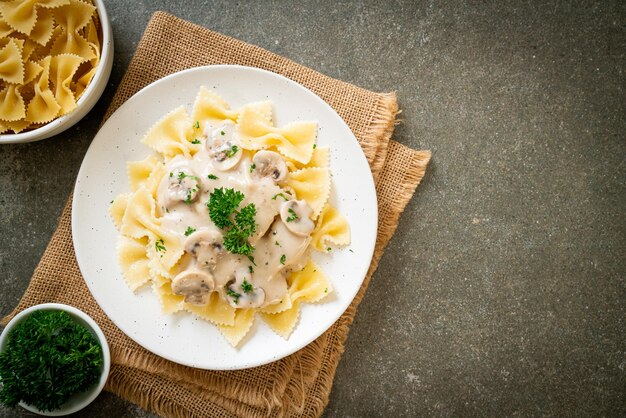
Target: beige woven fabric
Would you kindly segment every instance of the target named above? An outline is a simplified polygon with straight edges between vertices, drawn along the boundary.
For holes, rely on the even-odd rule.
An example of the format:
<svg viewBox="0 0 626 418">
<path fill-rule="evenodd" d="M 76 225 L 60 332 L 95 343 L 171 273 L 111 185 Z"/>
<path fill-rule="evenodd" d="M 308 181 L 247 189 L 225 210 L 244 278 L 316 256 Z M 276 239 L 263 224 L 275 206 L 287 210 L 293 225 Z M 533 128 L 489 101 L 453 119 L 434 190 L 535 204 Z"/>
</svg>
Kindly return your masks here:
<svg viewBox="0 0 626 418">
<path fill-rule="evenodd" d="M 73 305 L 91 315 L 102 328 L 110 344 L 113 364 L 106 389 L 147 409 L 165 416 L 181 417 L 198 416 L 248 417 L 275 416 L 319 416 L 327 404 L 336 368 L 343 350 L 349 327 L 385 247 L 395 230 L 400 215 L 420 181 L 430 157 L 430 152 L 418 152 L 390 140 L 398 108 L 394 93 L 374 93 L 328 77 L 258 47 L 227 37 L 158 11 L 151 19 L 132 61 L 107 113 L 106 118 L 133 94 L 146 85 L 171 73 L 197 66 L 215 64 L 236 64 L 258 67 L 281 74 L 306 86 L 330 104 L 346 122 L 359 140 L 377 182 L 379 213 L 378 237 L 373 260 L 363 286 L 350 307 L 330 329 L 310 345 L 282 360 L 258 368 L 225 372 L 194 369 L 167 361 L 143 349 L 119 330 L 101 310 L 89 292 L 77 266 L 71 236 L 71 198 L 67 203 L 57 228 L 34 274 L 28 289 L 13 313 L 4 319 L 5 323 L 19 311 L 38 303 L 57 302 Z"/>
</svg>

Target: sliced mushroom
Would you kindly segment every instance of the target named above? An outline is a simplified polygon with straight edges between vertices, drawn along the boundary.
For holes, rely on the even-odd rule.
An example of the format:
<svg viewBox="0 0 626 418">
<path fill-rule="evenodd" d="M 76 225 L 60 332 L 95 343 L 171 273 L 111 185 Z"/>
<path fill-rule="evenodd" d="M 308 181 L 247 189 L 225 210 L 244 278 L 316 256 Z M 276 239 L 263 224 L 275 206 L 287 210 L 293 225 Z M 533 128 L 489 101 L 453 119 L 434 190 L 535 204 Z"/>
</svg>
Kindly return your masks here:
<svg viewBox="0 0 626 418">
<path fill-rule="evenodd" d="M 282 181 L 286 178 L 288 171 L 286 163 L 280 155 L 273 151 L 261 150 L 256 153 L 253 158 L 254 169 L 251 174 L 257 177 L 265 177 L 270 178 L 277 183 Z"/>
<path fill-rule="evenodd" d="M 280 213 L 281 219 L 289 231 L 298 236 L 307 236 L 314 230 L 314 224 L 310 217 L 313 212 L 309 205 L 303 200 L 290 200 L 285 202 L 281 206 Z"/>
<path fill-rule="evenodd" d="M 219 231 L 213 230 L 200 230 L 191 234 L 185 241 L 184 246 L 185 250 L 196 258 L 200 267 L 214 267 L 219 256 L 224 252 L 222 235 Z"/>
<path fill-rule="evenodd" d="M 187 203 L 191 203 L 196 199 L 200 192 L 201 185 L 199 179 L 191 169 L 187 168 L 179 168 L 170 172 L 167 177 L 167 193 L 168 197 L 167 201 L 170 203 L 176 203 L 179 201 L 183 201 Z"/>
<path fill-rule="evenodd" d="M 214 281 L 212 276 L 208 272 L 199 270 L 185 270 L 173 278 L 171 283 L 172 293 L 185 296 L 185 302 L 196 305 L 203 305 L 207 303 L 211 292 L 214 288 Z"/>
<path fill-rule="evenodd" d="M 226 299 L 231 306 L 237 308 L 257 308 L 262 306 L 265 301 L 265 291 L 260 287 L 252 285 L 250 274 L 247 274 L 247 270 L 244 272 L 241 268 L 235 273 L 235 277 L 226 283 L 225 290 L 225 295 Z"/>
<path fill-rule="evenodd" d="M 237 166 L 243 156 L 243 152 L 239 143 L 235 135 L 235 125 L 232 121 L 228 120 L 212 131 L 208 137 L 205 146 L 210 156 L 213 160 L 213 164 L 218 170 L 227 171 Z"/>
</svg>

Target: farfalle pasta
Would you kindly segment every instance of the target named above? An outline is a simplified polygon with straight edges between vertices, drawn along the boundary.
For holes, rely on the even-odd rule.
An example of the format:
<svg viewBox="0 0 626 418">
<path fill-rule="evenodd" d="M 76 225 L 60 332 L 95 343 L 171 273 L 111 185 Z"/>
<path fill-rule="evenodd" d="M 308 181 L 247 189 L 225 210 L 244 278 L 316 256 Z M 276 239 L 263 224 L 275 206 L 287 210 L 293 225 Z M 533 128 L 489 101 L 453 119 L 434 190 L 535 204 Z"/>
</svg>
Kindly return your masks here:
<svg viewBox="0 0 626 418">
<path fill-rule="evenodd" d="M 73 111 L 77 106 L 77 102 L 94 76 L 100 60 L 101 48 L 101 32 L 96 7 L 87 0 L 16 0 L 0 2 L 0 133 L 17 133 L 29 129 L 36 129 L 57 118 Z"/>
<path fill-rule="evenodd" d="M 327 245 L 345 246 L 350 242 L 349 226 L 345 218 L 328 203 L 331 186 L 328 147 L 316 147 L 317 123 L 300 121 L 281 126 L 274 125 L 271 101 L 257 102 L 235 109 L 214 92 L 202 86 L 198 93 L 190 115 L 185 107 L 176 108 L 156 122 L 143 138 L 142 143 L 155 152 L 142 160 L 128 163 L 129 191 L 115 198 L 109 209 L 114 224 L 120 233 L 117 249 L 121 270 L 131 291 L 150 283 L 166 315 L 184 310 L 214 324 L 229 343 L 235 347 L 242 343 L 258 316 L 281 337 L 288 338 L 297 324 L 301 303 L 320 303 L 332 290 L 331 282 L 310 257 L 311 249 L 327 253 Z"/>
</svg>

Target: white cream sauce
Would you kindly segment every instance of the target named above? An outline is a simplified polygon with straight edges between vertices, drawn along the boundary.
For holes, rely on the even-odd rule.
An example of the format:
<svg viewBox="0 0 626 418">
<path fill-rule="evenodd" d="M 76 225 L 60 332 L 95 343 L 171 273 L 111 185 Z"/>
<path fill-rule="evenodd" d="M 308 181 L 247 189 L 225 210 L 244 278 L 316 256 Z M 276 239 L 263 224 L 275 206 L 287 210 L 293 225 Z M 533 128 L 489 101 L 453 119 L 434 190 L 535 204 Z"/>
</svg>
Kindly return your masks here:
<svg viewBox="0 0 626 418">
<path fill-rule="evenodd" d="M 200 291 L 216 291 L 234 307 L 261 307 L 280 302 L 287 292 L 286 278 L 289 273 L 303 268 L 308 258 L 308 247 L 311 239 L 309 234 L 295 234 L 291 231 L 298 222 L 286 222 L 280 217 L 281 206 L 288 204 L 283 197 L 291 198 L 288 188 L 283 188 L 271 178 L 255 173 L 251 152 L 242 150 L 238 142 L 234 123 L 227 121 L 218 126 L 208 126 L 204 134 L 197 139 L 202 142 L 201 150 L 190 159 L 178 155 L 166 164 L 167 171 L 157 190 L 157 211 L 163 227 L 179 236 L 181 245 L 187 244 L 186 253 L 177 266 L 177 277 L 188 271 L 204 273 L 210 278 L 204 282 L 214 283 L 213 288 L 207 290 L 205 284 Z M 245 256 L 231 253 L 225 250 L 221 239 L 224 232 L 212 222 L 206 204 L 215 188 L 235 189 L 245 195 L 239 209 L 253 202 L 256 208 L 256 231 L 249 241 L 255 248 L 252 261 Z M 192 245 L 200 231 L 212 231 L 202 236 L 212 238 L 199 245 Z M 197 231 L 187 237 L 185 233 L 190 226 Z M 205 298 L 191 297 L 186 301 L 201 300 Z M 289 202 L 290 207 L 297 207 L 292 198 Z M 308 216 L 311 211 L 303 211 L 302 216 Z"/>
</svg>

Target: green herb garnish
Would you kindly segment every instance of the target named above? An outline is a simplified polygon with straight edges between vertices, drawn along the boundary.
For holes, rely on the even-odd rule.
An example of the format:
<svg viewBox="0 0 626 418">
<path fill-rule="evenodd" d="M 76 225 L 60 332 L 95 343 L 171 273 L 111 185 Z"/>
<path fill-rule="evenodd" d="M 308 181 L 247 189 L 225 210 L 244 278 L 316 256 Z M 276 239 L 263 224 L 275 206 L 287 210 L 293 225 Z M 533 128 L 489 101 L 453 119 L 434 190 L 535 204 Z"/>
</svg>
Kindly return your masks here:
<svg viewBox="0 0 626 418">
<path fill-rule="evenodd" d="M 316 149 L 317 145 L 315 144 L 313 144 L 313 149 Z"/>
<path fill-rule="evenodd" d="M 208 174 L 207 178 L 212 180 L 216 180 L 220 178 L 218 177 L 213 174 Z"/>
<path fill-rule="evenodd" d="M 283 255 L 282 254 L 280 258 L 280 262 L 283 266 L 285 264 L 286 260 L 286 255 L 284 254 Z"/>
<path fill-rule="evenodd" d="M 278 246 L 280 246 L 280 243 L 277 241 L 275 241 L 275 245 Z"/>
<path fill-rule="evenodd" d="M 276 198 L 280 196 L 281 197 L 286 201 L 290 200 L 282 193 L 278 193 L 272 197 L 272 200 L 276 200 Z"/>
<path fill-rule="evenodd" d="M 195 184 L 197 185 L 192 189 L 190 189 L 187 193 L 186 199 L 185 201 L 188 205 L 191 204 L 191 197 L 192 193 L 197 192 L 199 189 L 199 184 Z"/>
<path fill-rule="evenodd" d="M 238 301 L 241 296 L 242 295 L 234 291 L 229 288 L 227 288 L 226 294 L 234 299 L 234 303 L 238 305 Z"/>
<path fill-rule="evenodd" d="M 244 194 L 231 188 L 227 189 L 223 188 L 217 188 L 210 194 L 210 198 L 206 205 L 209 211 L 210 217 L 214 224 L 222 229 L 232 226 L 232 222 L 230 218 L 231 214 L 236 211 L 237 208 L 243 200 L 245 196 Z"/>
<path fill-rule="evenodd" d="M 327 250 L 329 252 L 333 249 L 331 247 L 327 247 L 326 251 Z"/>
<path fill-rule="evenodd" d="M 244 293 L 249 293 L 253 291 L 253 285 L 246 281 L 248 280 L 244 279 L 242 284 L 241 287 Z"/>
<path fill-rule="evenodd" d="M 249 266 L 249 271 L 251 274 L 254 273 L 254 269 L 253 266 Z"/>
<path fill-rule="evenodd" d="M 194 144 L 199 144 L 201 143 L 199 139 L 195 138 L 197 139 L 192 140 L 191 143 Z"/>
<path fill-rule="evenodd" d="M 226 132 L 222 131 L 220 132 L 223 137 L 225 134 L 225 133 Z"/>
<path fill-rule="evenodd" d="M 160 239 L 155 242 L 155 248 L 157 252 L 162 252 L 166 251 L 166 247 L 165 247 L 163 239 Z"/>
<path fill-rule="evenodd" d="M 196 231 L 196 228 L 194 228 L 190 226 L 188 226 L 184 233 L 185 236 L 189 236 L 190 235 Z"/>
<path fill-rule="evenodd" d="M 15 407 L 20 401 L 44 411 L 56 410 L 73 395 L 87 390 L 98 382 L 102 371 L 103 361 L 102 349 L 95 337 L 84 327 L 76 323 L 67 312 L 55 310 L 41 310 L 34 312 L 10 332 L 4 351 L 0 355 L 0 377 L 2 381 L 2 388 L 0 392 L 0 402 L 10 407 Z"/>
<path fill-rule="evenodd" d="M 289 216 L 286 220 L 288 222 L 290 222 L 297 221 L 299 218 L 293 208 L 288 208 Z"/>
<path fill-rule="evenodd" d="M 196 121 L 194 125 L 192 126 L 196 129 L 199 129 L 199 121 Z"/>
<path fill-rule="evenodd" d="M 224 246 L 229 252 L 237 254 L 246 255 L 253 262 L 251 255 L 255 248 L 247 242 L 248 238 L 254 234 L 256 227 L 255 221 L 256 211 L 256 207 L 253 202 L 238 210 L 237 209 L 245 196 L 244 194 L 231 188 L 230 189 L 218 188 L 211 193 L 209 201 L 206 203 L 211 219 L 216 226 L 222 229 L 228 229 L 224 235 Z"/>
<path fill-rule="evenodd" d="M 226 157 L 229 158 L 233 157 L 238 151 L 238 149 L 237 145 L 233 145 L 230 149 L 226 151 Z"/>
<path fill-rule="evenodd" d="M 250 173 L 252 173 L 252 171 L 256 168 L 256 164 L 253 163 L 250 167 Z"/>
</svg>

